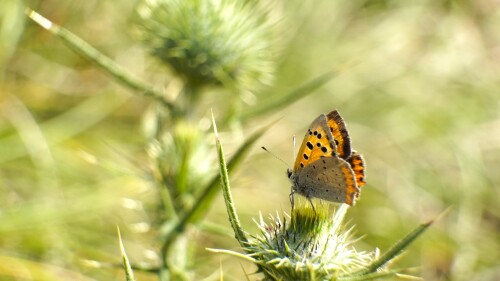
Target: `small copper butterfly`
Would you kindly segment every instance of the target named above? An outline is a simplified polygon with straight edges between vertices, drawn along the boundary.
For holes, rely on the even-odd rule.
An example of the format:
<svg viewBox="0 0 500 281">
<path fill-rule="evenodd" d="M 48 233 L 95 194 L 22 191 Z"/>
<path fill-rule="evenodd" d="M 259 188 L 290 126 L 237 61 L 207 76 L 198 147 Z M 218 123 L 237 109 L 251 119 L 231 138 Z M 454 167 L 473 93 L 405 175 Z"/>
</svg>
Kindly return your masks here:
<svg viewBox="0 0 500 281">
<path fill-rule="evenodd" d="M 349 135 L 345 123 L 337 110 L 334 110 L 326 115 L 322 114 L 313 121 L 306 133 L 297 155 L 293 169 L 288 169 L 287 174 L 292 184 L 290 198 L 292 205 L 292 210 L 294 204 L 293 195 L 296 193 L 303 195 L 310 201 L 313 207 L 311 198 L 318 198 L 333 202 L 344 203 L 352 206 L 359 195 L 360 189 L 365 183 L 365 164 L 361 155 L 355 151 L 352 150 Z"/>
</svg>

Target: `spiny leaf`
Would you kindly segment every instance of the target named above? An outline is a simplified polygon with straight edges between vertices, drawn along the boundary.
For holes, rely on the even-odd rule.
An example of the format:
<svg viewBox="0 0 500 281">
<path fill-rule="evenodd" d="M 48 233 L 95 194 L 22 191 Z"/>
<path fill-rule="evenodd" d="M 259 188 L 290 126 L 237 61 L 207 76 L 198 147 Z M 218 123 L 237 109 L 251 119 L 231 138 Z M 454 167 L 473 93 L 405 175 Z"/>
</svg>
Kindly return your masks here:
<svg viewBox="0 0 500 281">
<path fill-rule="evenodd" d="M 117 229 L 119 241 L 120 250 L 122 255 L 123 261 L 123 266 L 125 270 L 126 278 L 127 281 L 135 281 L 134 274 L 126 253 L 125 250 L 121 236 L 120 231 L 118 226 L 117 225 Z"/>
<path fill-rule="evenodd" d="M 242 247 L 244 247 L 248 240 L 239 220 L 230 190 L 229 177 L 222 147 L 218 134 L 216 125 L 214 117 L 212 112 L 212 121 L 214 132 L 216 139 L 216 145 L 219 162 L 220 174 L 222 189 L 227 210 L 229 216 L 229 220 L 235 234 L 236 238 Z"/>
<path fill-rule="evenodd" d="M 141 92 L 145 95 L 150 96 L 164 105 L 172 112 L 178 111 L 174 104 L 166 100 L 163 94 L 152 88 L 148 85 L 117 64 L 108 57 L 103 54 L 79 37 L 62 27 L 55 24 L 33 10 L 27 9 L 28 17 L 45 29 L 61 39 L 68 47 L 92 62 L 108 73 L 118 81 L 124 85 L 134 90 Z"/>
<path fill-rule="evenodd" d="M 423 224 L 422 224 L 416 228 L 402 239 L 392 246 L 386 253 L 381 256 L 366 268 L 349 275 L 353 276 L 359 276 L 368 274 L 376 272 L 380 268 L 390 261 L 396 257 L 423 233 L 433 222 L 432 220 L 428 222 Z"/>
</svg>

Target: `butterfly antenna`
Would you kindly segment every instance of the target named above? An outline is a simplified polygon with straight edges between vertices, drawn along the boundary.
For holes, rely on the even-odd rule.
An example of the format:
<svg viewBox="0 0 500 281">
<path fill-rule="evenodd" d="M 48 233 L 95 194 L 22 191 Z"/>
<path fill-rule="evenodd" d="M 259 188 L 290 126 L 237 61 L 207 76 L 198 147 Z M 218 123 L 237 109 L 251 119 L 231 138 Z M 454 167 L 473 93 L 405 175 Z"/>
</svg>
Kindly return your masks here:
<svg viewBox="0 0 500 281">
<path fill-rule="evenodd" d="M 292 162 L 294 158 L 293 157 L 295 157 L 296 153 L 296 137 L 297 136 L 293 135 L 293 151 L 292 160 Z"/>
<path fill-rule="evenodd" d="M 272 155 L 275 158 L 281 162 L 288 168 L 288 164 L 283 160 L 268 150 L 266 147 L 262 146 L 261 148 Z"/>
</svg>

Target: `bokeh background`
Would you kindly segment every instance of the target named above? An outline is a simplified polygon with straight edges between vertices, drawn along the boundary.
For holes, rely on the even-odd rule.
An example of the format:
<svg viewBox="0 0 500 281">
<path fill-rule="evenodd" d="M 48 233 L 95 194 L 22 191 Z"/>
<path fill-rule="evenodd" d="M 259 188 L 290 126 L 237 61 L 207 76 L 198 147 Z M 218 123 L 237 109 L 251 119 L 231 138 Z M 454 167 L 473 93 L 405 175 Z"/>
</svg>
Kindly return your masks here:
<svg viewBox="0 0 500 281">
<path fill-rule="evenodd" d="M 428 280 L 500 280 L 500 8 L 500 2 L 491 0 L 465 1 L 426 0 L 422 1 L 285 1 L 281 5 L 285 38 L 273 84 L 243 100 L 246 107 L 258 107 L 262 95 L 281 95 L 328 71 L 335 70 L 337 74 L 327 84 L 304 98 L 263 117 L 254 119 L 237 129 L 241 137 L 221 140 L 228 154 L 255 129 L 282 117 L 261 139 L 232 179 L 232 187 L 243 225 L 250 233 L 258 232 L 252 218 L 289 210 L 288 196 L 290 185 L 285 176 L 286 167 L 258 147 L 265 146 L 292 166 L 293 134 L 300 139 L 310 122 L 318 115 L 337 108 L 346 121 L 354 148 L 364 155 L 367 165 L 367 183 L 356 206 L 348 212 L 349 224 L 355 225 L 356 235 L 363 237 L 356 245 L 361 249 L 383 251 L 420 223 L 438 218 L 432 227 L 393 264 L 392 268 L 417 267 L 413 273 Z M 136 1 L 5 1 L 0 2 L 0 76 L 0 280 L 124 280 L 122 269 L 112 266 L 121 262 L 115 226 L 120 226 L 129 257 L 135 265 L 157 264 L 157 229 L 152 227 L 158 192 L 148 177 L 149 164 L 143 134 L 144 115 L 153 101 L 124 87 L 24 16 L 24 5 L 29 5 L 45 16 L 75 33 L 136 75 L 159 87 L 165 87 L 171 76 L 129 32 Z M 225 280 L 244 280 L 244 272 L 252 273 L 256 268 L 244 261 L 206 251 L 206 247 L 239 250 L 233 238 L 196 228 L 191 233 L 194 280 L 218 280 L 221 269 Z M 218 198 L 205 219 L 206 228 L 215 225 L 229 228 L 223 200 Z M 205 101 L 217 111 L 224 101 L 215 90 L 206 94 Z M 136 272 L 138 280 L 158 280 L 154 274 Z"/>
</svg>

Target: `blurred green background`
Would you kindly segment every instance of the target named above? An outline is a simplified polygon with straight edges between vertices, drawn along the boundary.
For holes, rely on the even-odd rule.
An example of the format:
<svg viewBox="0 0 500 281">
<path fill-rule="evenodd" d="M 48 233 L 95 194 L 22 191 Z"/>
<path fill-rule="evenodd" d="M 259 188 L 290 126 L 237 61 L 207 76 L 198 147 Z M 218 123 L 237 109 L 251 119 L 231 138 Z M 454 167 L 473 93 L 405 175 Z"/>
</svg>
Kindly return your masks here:
<svg viewBox="0 0 500 281">
<path fill-rule="evenodd" d="M 277 95 L 290 91 L 314 77 L 334 69 L 338 74 L 319 90 L 285 108 L 245 124 L 241 131 L 241 138 L 220 138 L 228 154 L 256 128 L 282 117 L 263 137 L 232 179 L 232 187 L 243 225 L 250 233 L 258 232 L 252 218 L 289 210 L 289 184 L 285 174 L 286 167 L 258 148 L 263 145 L 292 165 L 293 135 L 300 139 L 311 121 L 320 114 L 338 108 L 347 124 L 354 148 L 364 155 L 367 165 L 367 184 L 363 189 L 360 201 L 348 213 L 350 223 L 356 226 L 356 235 L 364 237 L 358 243 L 359 249 L 370 250 L 378 247 L 382 252 L 418 224 L 438 217 L 444 210 L 448 210 L 392 267 L 418 267 L 414 274 L 429 280 L 500 280 L 500 44 L 500 5 L 494 0 L 462 1 L 370 1 L 287 1 L 282 4 L 285 42 L 273 85 L 244 100 L 246 107 L 258 107 L 262 93 Z M 120 226 L 129 258 L 135 264 L 157 264 L 157 229 L 151 227 L 157 202 L 157 192 L 147 175 L 149 170 L 142 125 L 152 101 L 128 90 L 24 16 L 24 6 L 19 1 L 3 0 L 0 4 L 0 224 L 0 280 L 124 280 L 122 269 L 112 266 L 121 262 L 115 226 Z M 29 1 L 31 8 L 75 33 L 136 75 L 161 89 L 169 80 L 169 75 L 129 33 L 135 1 L 45 1 Z M 224 271 L 224 280 L 244 280 L 244 270 L 252 273 L 256 269 L 246 262 L 208 252 L 205 247 L 238 250 L 238 244 L 230 237 L 194 230 L 188 238 L 193 240 L 194 280 L 219 280 L 219 269 Z M 219 198 L 204 221 L 229 227 L 223 201 Z M 215 110 L 225 106 L 217 93 L 209 92 L 204 98 Z M 154 274 L 136 272 L 137 280 L 158 280 Z"/>
</svg>

